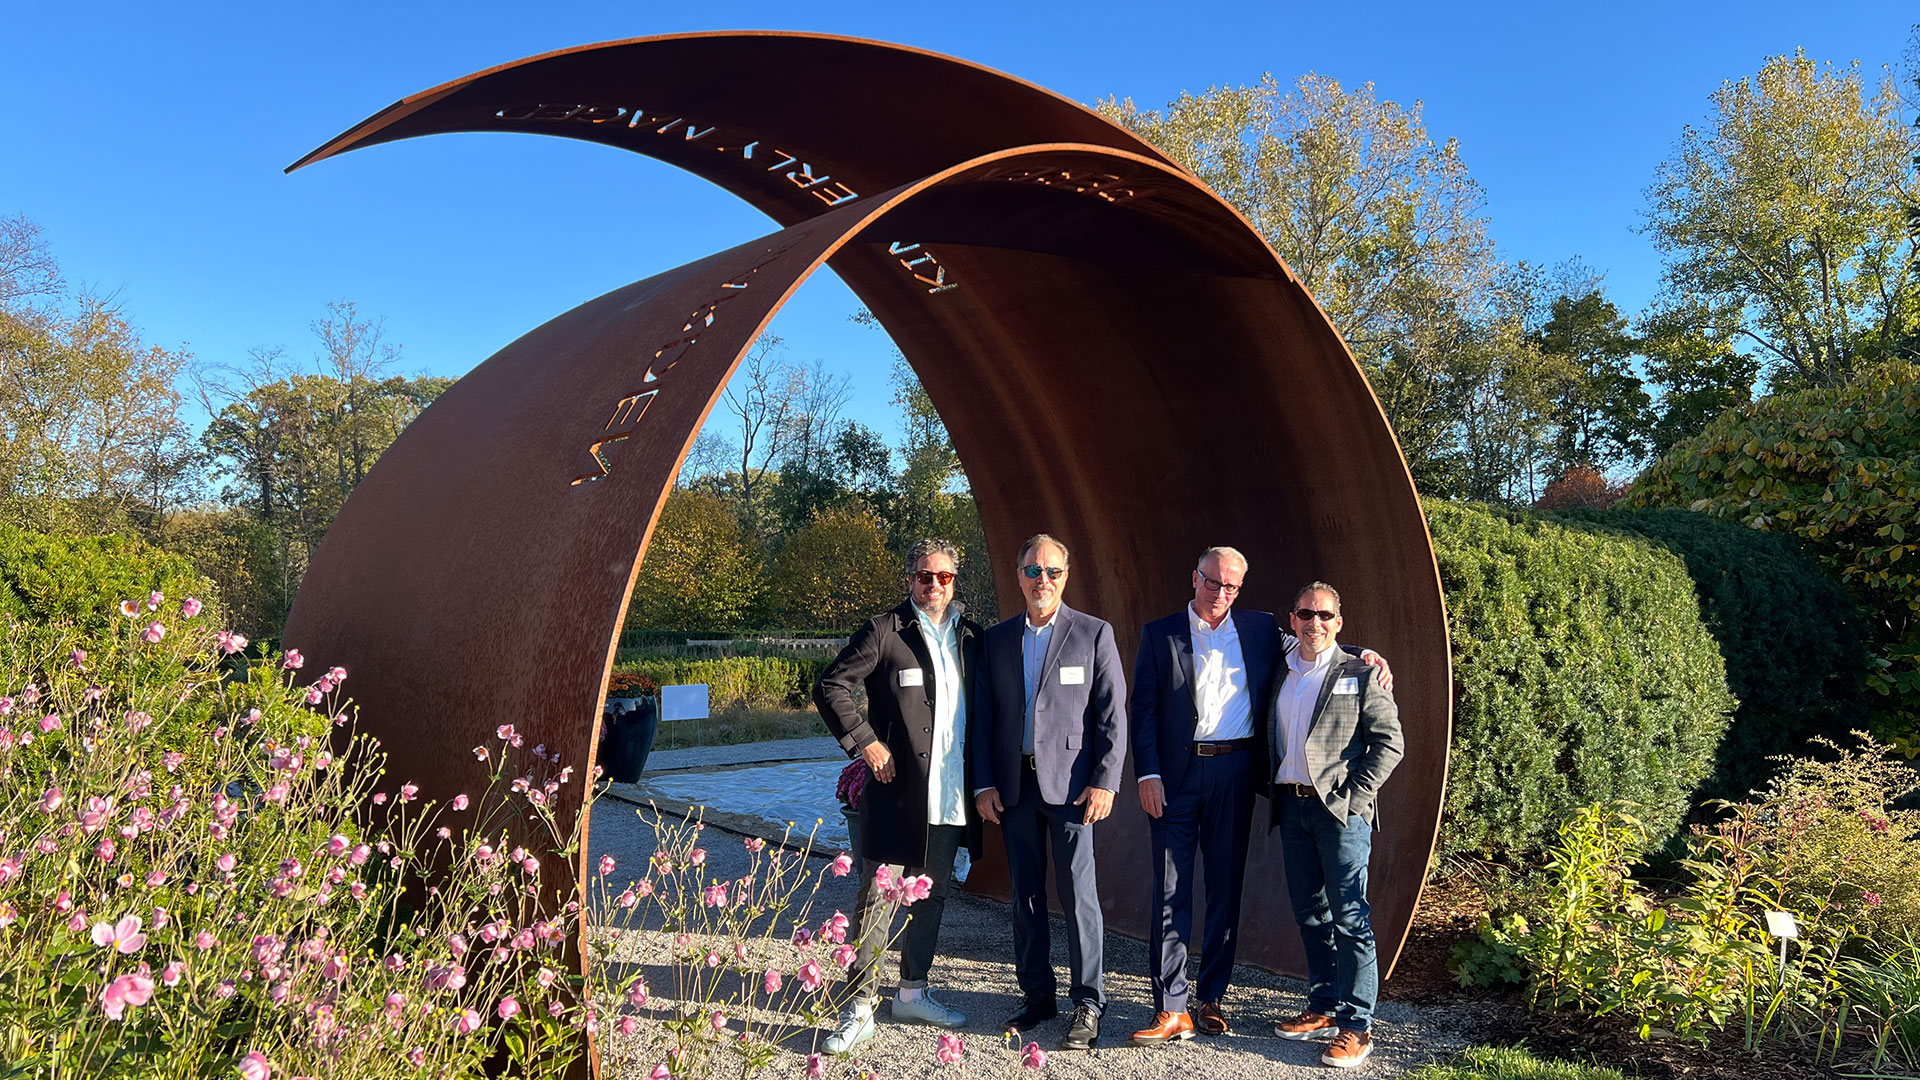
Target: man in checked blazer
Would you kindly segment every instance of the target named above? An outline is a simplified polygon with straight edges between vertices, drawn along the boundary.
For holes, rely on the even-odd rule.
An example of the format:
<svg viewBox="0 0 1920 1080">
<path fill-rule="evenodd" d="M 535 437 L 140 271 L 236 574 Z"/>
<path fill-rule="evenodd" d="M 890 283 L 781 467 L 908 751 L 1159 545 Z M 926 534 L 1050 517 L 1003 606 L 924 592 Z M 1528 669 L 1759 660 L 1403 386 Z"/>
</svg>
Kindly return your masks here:
<svg viewBox="0 0 1920 1080">
<path fill-rule="evenodd" d="M 1267 720 L 1274 771 L 1269 779 L 1271 827 L 1280 831 L 1289 896 L 1305 947 L 1309 986 L 1306 1011 L 1275 1024 L 1275 1033 L 1290 1040 L 1333 1036 L 1322 1063 L 1343 1068 L 1360 1066 L 1372 1052 L 1371 1027 L 1378 986 L 1376 951 L 1367 898 L 1368 865 L 1379 790 L 1405 752 L 1396 703 L 1366 663 L 1348 658 L 1335 644 L 1343 622 L 1338 591 L 1317 580 L 1299 591 L 1288 616 L 1299 643 L 1278 683 Z"/>
<path fill-rule="evenodd" d="M 985 631 L 978 667 L 973 779 L 979 816 L 1001 825 L 1011 880 L 1016 976 L 1025 1000 L 1022 1008 L 1002 1026 L 1026 1030 L 1057 1015 L 1055 974 L 1051 963 L 1045 879 L 1047 848 L 1051 847 L 1057 892 L 1066 916 L 1074 1018 L 1061 1048 L 1086 1050 L 1095 1044 L 1106 1001 L 1103 988 L 1104 927 L 1095 874 L 1093 825 L 1109 815 L 1120 781 L 1127 742 L 1124 676 L 1110 624 L 1061 603 L 1068 580 L 1068 550 L 1058 541 L 1042 533 L 1023 544 L 1017 564 L 1027 610 Z"/>
</svg>

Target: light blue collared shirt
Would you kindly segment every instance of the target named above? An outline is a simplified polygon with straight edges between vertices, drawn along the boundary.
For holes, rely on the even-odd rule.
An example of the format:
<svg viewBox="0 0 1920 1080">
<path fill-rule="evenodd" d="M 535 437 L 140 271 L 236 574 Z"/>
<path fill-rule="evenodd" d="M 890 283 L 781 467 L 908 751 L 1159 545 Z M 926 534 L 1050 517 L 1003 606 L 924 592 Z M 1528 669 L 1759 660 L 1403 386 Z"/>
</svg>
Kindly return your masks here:
<svg viewBox="0 0 1920 1080">
<path fill-rule="evenodd" d="M 932 623 L 926 612 L 915 605 L 920 630 L 933 661 L 933 725 L 928 782 L 928 823 L 935 825 L 965 825 L 965 689 L 960 668 L 960 648 L 958 634 L 961 618 L 955 608 L 949 605 L 944 623 Z"/>
<path fill-rule="evenodd" d="M 1044 674 L 1044 666 L 1052 632 L 1058 620 L 1058 608 L 1054 616 L 1043 626 L 1035 627 L 1029 619 L 1024 622 L 1025 630 L 1022 649 L 1025 696 L 1025 718 L 1022 747 L 1024 755 L 1034 754 L 1035 723 L 1035 704 L 1038 690 Z"/>
</svg>

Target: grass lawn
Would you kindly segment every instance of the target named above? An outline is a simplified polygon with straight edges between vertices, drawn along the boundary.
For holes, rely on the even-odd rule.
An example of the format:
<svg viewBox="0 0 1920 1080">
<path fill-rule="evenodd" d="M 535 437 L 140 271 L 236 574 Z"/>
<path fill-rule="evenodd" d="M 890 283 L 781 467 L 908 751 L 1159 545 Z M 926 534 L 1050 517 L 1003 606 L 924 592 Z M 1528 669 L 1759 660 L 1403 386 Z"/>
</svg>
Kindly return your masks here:
<svg viewBox="0 0 1920 1080">
<path fill-rule="evenodd" d="M 1405 1075 L 1407 1080 L 1628 1080 L 1620 1071 L 1605 1066 L 1539 1059 L 1520 1047 L 1472 1047 L 1447 1062 L 1427 1064 Z"/>
<path fill-rule="evenodd" d="M 664 722 L 660 724 L 653 746 L 653 750 L 673 750 L 701 746 L 731 745 L 772 740 L 829 735 L 814 709 L 755 709 L 742 706 L 717 711 L 707 719 Z"/>
</svg>

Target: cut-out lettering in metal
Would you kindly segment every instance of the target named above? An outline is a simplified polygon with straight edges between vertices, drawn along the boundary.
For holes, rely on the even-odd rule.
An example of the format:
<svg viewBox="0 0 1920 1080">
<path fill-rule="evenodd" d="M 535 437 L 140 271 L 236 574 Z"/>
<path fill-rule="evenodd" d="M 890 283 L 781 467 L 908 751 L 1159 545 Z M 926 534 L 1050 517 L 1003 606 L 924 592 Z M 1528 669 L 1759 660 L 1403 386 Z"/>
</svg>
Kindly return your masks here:
<svg viewBox="0 0 1920 1080">
<path fill-rule="evenodd" d="M 931 252 L 926 250 L 918 243 L 907 244 L 896 241 L 889 245 L 889 253 L 899 257 L 900 265 L 910 271 L 915 279 L 929 286 L 928 294 L 945 292 L 959 287 L 959 281 L 948 281 L 946 269 Z"/>
</svg>

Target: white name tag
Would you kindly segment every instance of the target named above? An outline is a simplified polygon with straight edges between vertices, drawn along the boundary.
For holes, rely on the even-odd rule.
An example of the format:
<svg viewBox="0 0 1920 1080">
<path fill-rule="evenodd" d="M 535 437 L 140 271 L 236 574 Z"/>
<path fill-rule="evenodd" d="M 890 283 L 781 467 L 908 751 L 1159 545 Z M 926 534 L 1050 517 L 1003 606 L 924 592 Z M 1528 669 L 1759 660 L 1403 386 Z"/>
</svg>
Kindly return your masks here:
<svg viewBox="0 0 1920 1080">
<path fill-rule="evenodd" d="M 898 686 L 903 687 L 915 687 L 924 685 L 924 677 L 923 670 L 918 668 L 902 669 L 897 672 Z"/>
<path fill-rule="evenodd" d="M 1338 679 L 1332 693 L 1336 695 L 1357 695 L 1359 691 L 1358 679 L 1354 676 Z"/>
<path fill-rule="evenodd" d="M 1086 683 L 1086 670 L 1084 666 L 1062 666 L 1059 670 L 1061 685 L 1080 685 Z"/>
</svg>

